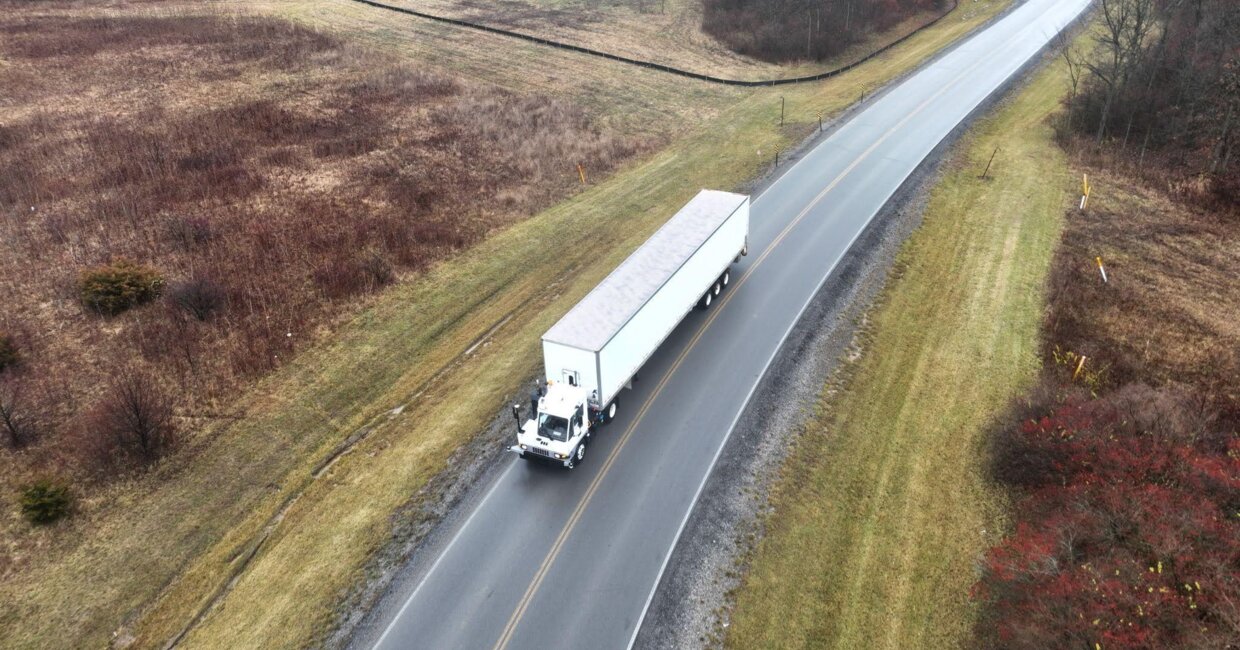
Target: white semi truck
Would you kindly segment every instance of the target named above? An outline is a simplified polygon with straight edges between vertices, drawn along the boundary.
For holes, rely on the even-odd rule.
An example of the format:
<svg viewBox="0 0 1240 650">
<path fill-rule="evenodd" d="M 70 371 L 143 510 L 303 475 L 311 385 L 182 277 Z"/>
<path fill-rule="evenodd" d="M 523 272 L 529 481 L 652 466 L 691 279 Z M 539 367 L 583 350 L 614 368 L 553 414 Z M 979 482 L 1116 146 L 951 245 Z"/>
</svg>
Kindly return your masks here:
<svg viewBox="0 0 1240 650">
<path fill-rule="evenodd" d="M 615 418 L 618 406 L 617 397 L 622 388 L 629 387 L 635 374 L 693 307 L 708 308 L 730 281 L 730 265 L 747 253 L 750 205 L 749 196 L 703 189 L 542 336 L 546 391 L 539 387 L 528 418 L 523 421 L 517 404 L 513 408 L 519 424 L 517 444 L 508 448 L 523 458 L 549 461 L 571 469 L 584 458 L 589 437 L 597 427 Z"/>
</svg>

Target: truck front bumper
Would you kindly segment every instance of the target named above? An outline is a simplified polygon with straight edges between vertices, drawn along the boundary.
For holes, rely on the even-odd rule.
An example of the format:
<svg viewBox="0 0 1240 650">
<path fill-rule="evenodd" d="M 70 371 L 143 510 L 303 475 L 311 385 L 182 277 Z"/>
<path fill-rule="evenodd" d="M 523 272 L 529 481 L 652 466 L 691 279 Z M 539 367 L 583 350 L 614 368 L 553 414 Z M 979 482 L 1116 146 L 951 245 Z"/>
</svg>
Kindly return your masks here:
<svg viewBox="0 0 1240 650">
<path fill-rule="evenodd" d="M 569 458 L 561 459 L 535 452 L 533 449 L 523 449 L 518 445 L 513 445 L 507 448 L 507 451 L 517 454 L 521 458 L 534 461 L 538 461 L 554 465 L 565 467 L 569 467 Z"/>
</svg>

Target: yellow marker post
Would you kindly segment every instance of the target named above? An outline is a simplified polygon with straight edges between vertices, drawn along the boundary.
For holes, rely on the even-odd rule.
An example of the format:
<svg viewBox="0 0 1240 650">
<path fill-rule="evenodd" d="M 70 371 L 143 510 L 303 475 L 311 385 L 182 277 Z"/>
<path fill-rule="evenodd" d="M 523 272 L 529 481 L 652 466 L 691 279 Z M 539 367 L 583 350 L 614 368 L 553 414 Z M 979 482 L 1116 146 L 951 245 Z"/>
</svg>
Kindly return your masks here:
<svg viewBox="0 0 1240 650">
<path fill-rule="evenodd" d="M 583 166 L 579 163 L 577 166 L 577 171 L 578 169 L 581 184 L 586 184 L 587 182 Z"/>
<path fill-rule="evenodd" d="M 1074 372 L 1073 376 L 1073 380 L 1077 379 L 1082 371 L 1087 358 L 1088 356 L 1082 355 Z"/>
<path fill-rule="evenodd" d="M 1100 271 L 1104 284 L 1108 282 L 1106 271 L 1100 256 L 1096 258 L 1096 263 Z"/>
</svg>

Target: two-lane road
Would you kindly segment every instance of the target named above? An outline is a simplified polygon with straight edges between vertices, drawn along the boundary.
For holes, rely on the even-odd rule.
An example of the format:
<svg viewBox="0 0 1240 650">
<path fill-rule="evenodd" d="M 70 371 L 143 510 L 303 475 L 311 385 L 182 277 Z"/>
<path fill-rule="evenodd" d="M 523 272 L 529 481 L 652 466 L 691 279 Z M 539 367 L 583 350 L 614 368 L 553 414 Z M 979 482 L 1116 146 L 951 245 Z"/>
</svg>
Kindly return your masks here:
<svg viewBox="0 0 1240 650">
<path fill-rule="evenodd" d="M 897 189 L 934 147 L 1088 5 L 1088 0 L 1031 0 L 899 85 L 840 128 L 773 183 L 753 204 L 749 256 L 733 269 L 733 283 L 710 311 L 692 313 L 642 370 L 633 390 L 620 394 L 621 415 L 596 437 L 584 464 L 572 472 L 529 465 L 514 458 L 437 556 L 429 558 L 419 580 L 392 617 L 360 632 L 356 643 L 384 648 L 468 649 L 509 648 L 625 648 L 631 645 L 667 561 L 701 489 L 743 408 L 790 329 L 846 251 Z"/>
</svg>

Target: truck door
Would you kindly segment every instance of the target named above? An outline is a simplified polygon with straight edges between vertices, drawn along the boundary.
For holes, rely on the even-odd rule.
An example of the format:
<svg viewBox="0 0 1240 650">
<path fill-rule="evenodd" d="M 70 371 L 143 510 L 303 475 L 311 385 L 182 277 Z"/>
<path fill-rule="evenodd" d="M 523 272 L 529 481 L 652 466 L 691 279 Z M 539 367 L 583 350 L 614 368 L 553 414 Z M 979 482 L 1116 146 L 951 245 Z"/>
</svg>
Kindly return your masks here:
<svg viewBox="0 0 1240 650">
<path fill-rule="evenodd" d="M 574 413 L 571 420 L 572 424 L 572 432 L 573 436 L 584 435 L 587 431 L 582 413 L 582 408 L 580 405 Z"/>
</svg>

